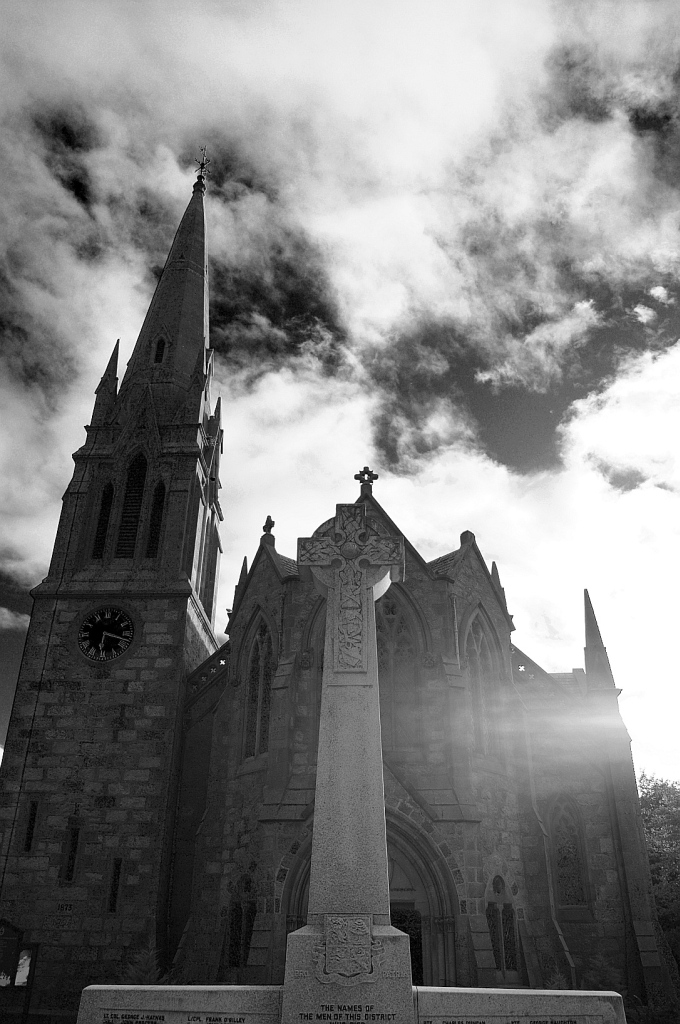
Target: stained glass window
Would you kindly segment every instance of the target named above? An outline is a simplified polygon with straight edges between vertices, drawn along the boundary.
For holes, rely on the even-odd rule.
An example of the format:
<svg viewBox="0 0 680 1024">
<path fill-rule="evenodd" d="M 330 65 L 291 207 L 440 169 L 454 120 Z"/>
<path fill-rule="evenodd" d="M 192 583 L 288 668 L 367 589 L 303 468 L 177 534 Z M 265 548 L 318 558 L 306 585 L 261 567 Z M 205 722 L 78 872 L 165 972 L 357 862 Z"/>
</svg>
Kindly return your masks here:
<svg viewBox="0 0 680 1024">
<path fill-rule="evenodd" d="M 552 830 L 557 894 L 559 906 L 583 906 L 587 904 L 581 837 L 577 815 L 569 801 L 562 799 L 556 803 L 552 818 Z"/>
<path fill-rule="evenodd" d="M 227 961 L 227 966 L 233 968 L 245 968 L 247 964 L 256 912 L 255 900 L 247 899 L 242 902 L 238 900 L 233 901 L 230 908 Z"/>
<path fill-rule="evenodd" d="M 482 618 L 478 615 L 471 624 L 466 640 L 465 653 L 468 666 L 473 704 L 473 725 L 475 745 L 480 751 L 494 753 L 498 752 L 497 730 L 495 726 L 495 709 L 493 705 L 493 694 L 491 689 L 495 676 L 494 661 L 488 637 L 483 624 Z"/>
<path fill-rule="evenodd" d="M 515 917 L 512 904 L 507 903 L 502 906 L 501 918 L 502 924 L 502 936 L 504 959 L 504 966 L 505 970 L 517 971 L 516 935 L 515 937 Z"/>
<path fill-rule="evenodd" d="M 247 757 L 266 752 L 268 748 L 268 742 L 271 696 L 271 686 L 273 671 L 273 649 L 271 635 L 266 623 L 261 620 L 255 634 L 250 653 L 247 676 L 245 738 L 244 755 Z"/>
<path fill-rule="evenodd" d="M 504 973 L 518 971 L 517 943 L 516 934 L 515 911 L 512 903 L 507 901 L 506 884 L 502 876 L 498 875 L 493 878 L 491 895 L 486 907 L 486 916 L 496 969 Z"/>
<path fill-rule="evenodd" d="M 400 747 L 415 745 L 420 741 L 420 711 L 418 690 L 416 646 L 410 625 L 397 600 L 388 593 L 376 605 L 376 621 L 382 736 L 383 747 L 388 750 Z"/>
<path fill-rule="evenodd" d="M 499 919 L 498 906 L 494 903 L 488 903 L 486 909 L 486 918 L 497 970 L 502 970 L 503 964 L 501 942 L 501 932 Z"/>
</svg>

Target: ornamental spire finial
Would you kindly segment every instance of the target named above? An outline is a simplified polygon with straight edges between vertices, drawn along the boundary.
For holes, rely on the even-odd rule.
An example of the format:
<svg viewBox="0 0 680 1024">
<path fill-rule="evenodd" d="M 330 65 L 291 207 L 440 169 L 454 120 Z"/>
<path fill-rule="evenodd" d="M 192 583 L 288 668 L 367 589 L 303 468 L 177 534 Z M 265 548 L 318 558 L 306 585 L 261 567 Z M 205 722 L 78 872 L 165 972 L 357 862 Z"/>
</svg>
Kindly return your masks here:
<svg viewBox="0 0 680 1024">
<path fill-rule="evenodd" d="M 205 192 L 205 179 L 210 173 L 208 170 L 208 165 L 211 161 L 207 156 L 207 146 L 202 146 L 201 151 L 202 156 L 200 160 L 195 158 L 195 162 L 197 165 L 197 180 L 194 186 L 194 191 L 201 190 L 199 191 Z"/>
<path fill-rule="evenodd" d="M 266 520 L 262 528 L 263 533 L 259 543 L 266 545 L 275 546 L 275 538 L 271 531 L 275 525 L 275 521 L 268 514 Z"/>
</svg>

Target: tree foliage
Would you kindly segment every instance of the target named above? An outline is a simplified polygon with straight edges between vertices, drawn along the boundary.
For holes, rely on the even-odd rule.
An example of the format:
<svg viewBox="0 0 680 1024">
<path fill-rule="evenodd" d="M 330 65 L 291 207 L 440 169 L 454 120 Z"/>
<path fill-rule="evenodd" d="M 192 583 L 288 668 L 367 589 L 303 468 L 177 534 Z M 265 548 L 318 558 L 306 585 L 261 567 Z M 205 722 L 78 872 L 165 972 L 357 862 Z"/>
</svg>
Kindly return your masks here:
<svg viewBox="0 0 680 1024">
<path fill-rule="evenodd" d="M 642 817 L 647 844 L 653 888 L 660 923 L 676 958 L 680 965 L 680 783 L 656 778 L 642 773 L 639 784 Z"/>
</svg>

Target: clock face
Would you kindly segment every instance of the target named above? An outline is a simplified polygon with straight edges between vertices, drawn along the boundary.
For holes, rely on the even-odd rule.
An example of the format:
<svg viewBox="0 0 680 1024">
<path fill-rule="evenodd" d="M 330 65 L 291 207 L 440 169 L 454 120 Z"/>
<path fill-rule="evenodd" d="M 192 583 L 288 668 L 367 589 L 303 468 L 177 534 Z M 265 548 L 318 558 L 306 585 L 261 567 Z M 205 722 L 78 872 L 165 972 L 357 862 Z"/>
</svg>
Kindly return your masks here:
<svg viewBox="0 0 680 1024">
<path fill-rule="evenodd" d="M 100 662 L 114 659 L 125 653 L 131 644 L 134 633 L 133 622 L 126 613 L 114 607 L 105 607 L 93 612 L 84 619 L 78 634 L 78 644 L 81 651 L 89 660 Z"/>
</svg>

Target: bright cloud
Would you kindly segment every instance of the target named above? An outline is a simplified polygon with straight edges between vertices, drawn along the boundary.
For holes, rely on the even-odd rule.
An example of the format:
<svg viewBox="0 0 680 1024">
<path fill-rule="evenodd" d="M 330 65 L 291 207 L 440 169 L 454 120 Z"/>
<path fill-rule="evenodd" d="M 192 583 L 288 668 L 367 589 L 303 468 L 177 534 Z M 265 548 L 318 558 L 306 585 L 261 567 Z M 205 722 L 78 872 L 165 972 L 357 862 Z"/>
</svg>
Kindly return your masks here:
<svg viewBox="0 0 680 1024">
<path fill-rule="evenodd" d="M 213 159 L 208 205 L 217 383 L 225 408 L 223 568 L 219 607 L 228 606 L 243 554 L 254 555 L 265 515 L 273 515 L 279 549 L 294 555 L 296 542 L 357 493 L 353 473 L 369 462 L 381 473 L 375 494 L 427 558 L 455 547 L 462 529 L 473 529 L 488 560 L 497 559 L 518 628 L 517 643 L 552 671 L 581 663 L 581 594 L 588 585 L 607 641 L 640 765 L 675 779 L 680 773 L 670 721 L 649 710 L 675 700 L 668 668 L 672 651 L 647 637 L 674 636 L 671 615 L 680 503 L 677 455 L 679 390 L 677 118 L 680 17 L 673 3 L 610 5 L 513 0 L 472 5 L 410 2 L 192 3 L 26 2 L 5 11 L 0 69 L 0 167 L 10 187 L 0 193 L 0 531 L 0 570 L 27 585 L 45 574 L 64 490 L 91 411 L 93 393 L 117 336 L 127 360 L 192 181 L 191 160 L 205 141 Z M 473 401 L 486 386 L 484 413 L 492 422 L 508 395 L 557 402 L 550 430 L 561 426 L 562 464 L 521 473 L 491 457 Z"/>
</svg>

